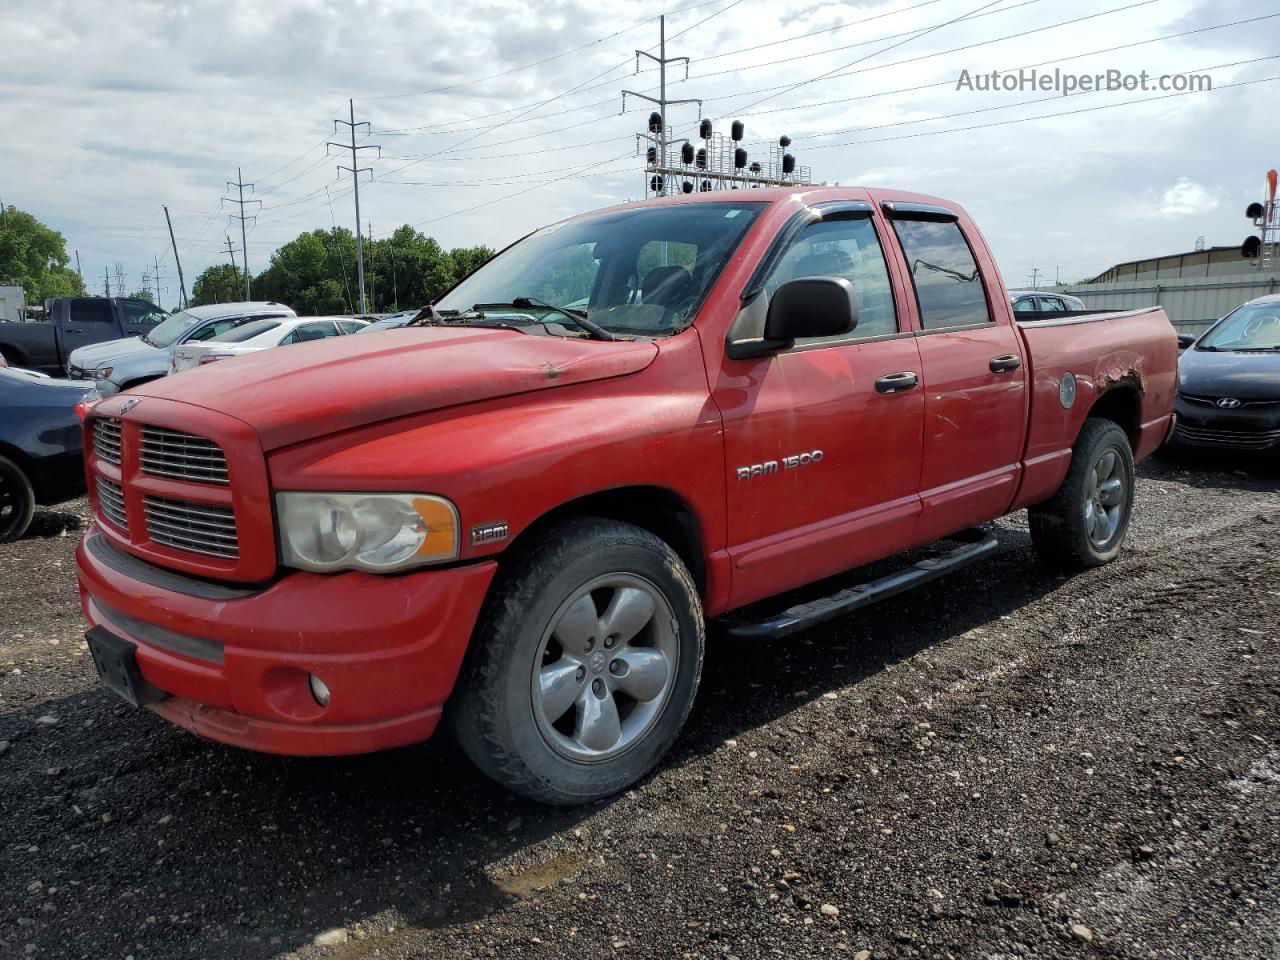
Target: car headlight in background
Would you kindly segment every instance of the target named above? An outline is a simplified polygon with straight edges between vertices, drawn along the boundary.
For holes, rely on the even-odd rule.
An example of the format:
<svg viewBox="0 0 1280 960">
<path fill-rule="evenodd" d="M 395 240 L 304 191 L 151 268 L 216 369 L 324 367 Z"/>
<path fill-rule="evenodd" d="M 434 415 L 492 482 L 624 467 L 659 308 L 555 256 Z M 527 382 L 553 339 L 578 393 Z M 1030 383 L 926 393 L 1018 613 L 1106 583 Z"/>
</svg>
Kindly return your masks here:
<svg viewBox="0 0 1280 960">
<path fill-rule="evenodd" d="M 93 372 L 94 379 L 110 379 L 114 369 L 113 366 L 104 366 L 96 368 Z"/>
<path fill-rule="evenodd" d="M 435 496 L 415 494 L 283 492 L 275 494 L 282 564 L 315 573 L 351 569 L 382 573 L 457 559 L 459 548 L 459 523 L 456 509 L 450 501 Z"/>
</svg>

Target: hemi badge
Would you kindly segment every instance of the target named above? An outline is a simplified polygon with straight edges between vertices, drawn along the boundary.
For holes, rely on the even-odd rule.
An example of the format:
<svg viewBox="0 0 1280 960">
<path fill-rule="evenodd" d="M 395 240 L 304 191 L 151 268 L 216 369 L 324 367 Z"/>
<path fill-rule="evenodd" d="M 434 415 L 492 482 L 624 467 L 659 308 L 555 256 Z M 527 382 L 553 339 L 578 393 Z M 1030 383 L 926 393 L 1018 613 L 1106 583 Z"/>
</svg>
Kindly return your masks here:
<svg viewBox="0 0 1280 960">
<path fill-rule="evenodd" d="M 471 546 L 481 546 L 506 540 L 508 536 L 508 524 L 503 522 L 471 527 L 470 538 Z"/>
</svg>

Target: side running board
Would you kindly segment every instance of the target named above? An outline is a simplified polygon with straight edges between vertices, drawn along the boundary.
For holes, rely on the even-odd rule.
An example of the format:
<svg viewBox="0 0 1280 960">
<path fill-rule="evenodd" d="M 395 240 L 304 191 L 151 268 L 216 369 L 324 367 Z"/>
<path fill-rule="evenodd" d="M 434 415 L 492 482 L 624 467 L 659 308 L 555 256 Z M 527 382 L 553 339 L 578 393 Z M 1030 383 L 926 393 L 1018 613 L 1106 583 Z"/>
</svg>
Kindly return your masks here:
<svg viewBox="0 0 1280 960">
<path fill-rule="evenodd" d="M 753 640 L 780 638 L 849 613 L 956 571 L 996 552 L 998 548 L 997 538 L 991 531 L 980 528 L 971 528 L 943 539 L 960 541 L 961 545 L 945 554 L 919 561 L 908 568 L 866 583 L 843 589 L 829 596 L 793 606 L 777 614 L 755 621 L 720 621 L 727 635 L 736 639 Z"/>
</svg>

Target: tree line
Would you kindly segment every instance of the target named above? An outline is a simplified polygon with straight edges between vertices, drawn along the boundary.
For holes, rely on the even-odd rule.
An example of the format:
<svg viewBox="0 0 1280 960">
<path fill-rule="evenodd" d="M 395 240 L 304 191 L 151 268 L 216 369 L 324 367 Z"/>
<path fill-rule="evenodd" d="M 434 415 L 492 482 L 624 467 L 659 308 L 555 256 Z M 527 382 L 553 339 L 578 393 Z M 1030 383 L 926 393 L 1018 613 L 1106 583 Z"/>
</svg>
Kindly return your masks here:
<svg viewBox="0 0 1280 960">
<path fill-rule="evenodd" d="M 356 242 L 353 232 L 343 227 L 312 230 L 279 247 L 272 255 L 267 269 L 249 278 L 252 299 L 271 300 L 286 304 L 302 315 L 349 314 L 359 311 L 360 301 L 356 261 Z M 368 312 L 388 312 L 419 307 L 437 298 L 444 291 L 493 256 L 494 251 L 484 245 L 446 250 L 435 240 L 404 224 L 387 237 L 364 243 L 366 305 Z M 195 305 L 244 299 L 244 273 L 229 263 L 211 266 L 196 277 L 191 304 Z"/>
<path fill-rule="evenodd" d="M 251 297 L 256 300 L 274 300 L 289 305 L 301 315 L 348 314 L 358 312 L 360 303 L 354 233 L 344 227 L 303 233 L 274 251 L 266 269 L 250 279 Z M 494 255 L 494 251 L 483 245 L 446 250 L 435 240 L 404 224 L 389 236 L 364 243 L 366 305 L 369 312 L 387 312 L 424 306 Z M 71 267 L 64 236 L 15 206 L 0 207 L 0 284 L 21 284 L 28 304 L 39 304 L 48 298 L 86 295 L 86 288 L 76 270 Z M 211 266 L 195 278 L 190 303 L 196 305 L 243 300 L 245 274 L 230 263 Z M 141 290 L 131 296 L 155 301 L 150 291 Z"/>
</svg>

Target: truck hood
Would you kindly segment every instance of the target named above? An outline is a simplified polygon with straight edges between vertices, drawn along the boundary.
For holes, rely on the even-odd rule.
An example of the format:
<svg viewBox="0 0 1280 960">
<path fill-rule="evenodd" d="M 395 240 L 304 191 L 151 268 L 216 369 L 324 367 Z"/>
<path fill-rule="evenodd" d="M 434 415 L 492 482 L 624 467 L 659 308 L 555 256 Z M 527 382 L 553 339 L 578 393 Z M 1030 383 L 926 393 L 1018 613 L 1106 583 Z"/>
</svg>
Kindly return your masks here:
<svg viewBox="0 0 1280 960">
<path fill-rule="evenodd" d="M 477 401 L 620 376 L 640 371 L 651 363 L 659 350 L 651 340 L 610 342 L 528 334 L 499 329 L 425 327 L 333 338 L 264 350 L 190 370 L 134 388 L 126 396 L 164 398 L 196 405 L 231 415 L 253 427 L 267 451 L 334 433 L 399 417 Z"/>
<path fill-rule="evenodd" d="M 1280 400 L 1280 352 L 1243 352 L 1198 350 L 1193 347 L 1183 352 L 1179 358 L 1179 392 L 1193 396 L 1232 397 L 1243 400 Z"/>
<path fill-rule="evenodd" d="M 68 359 L 70 364 L 85 369 L 92 369 L 105 365 L 112 365 L 127 358 L 154 353 L 159 354 L 160 350 L 145 343 L 138 337 L 130 337 L 96 343 L 80 347 L 72 351 Z"/>
</svg>

